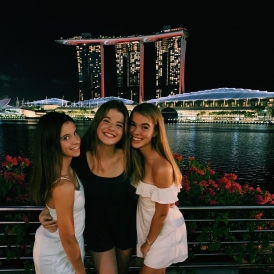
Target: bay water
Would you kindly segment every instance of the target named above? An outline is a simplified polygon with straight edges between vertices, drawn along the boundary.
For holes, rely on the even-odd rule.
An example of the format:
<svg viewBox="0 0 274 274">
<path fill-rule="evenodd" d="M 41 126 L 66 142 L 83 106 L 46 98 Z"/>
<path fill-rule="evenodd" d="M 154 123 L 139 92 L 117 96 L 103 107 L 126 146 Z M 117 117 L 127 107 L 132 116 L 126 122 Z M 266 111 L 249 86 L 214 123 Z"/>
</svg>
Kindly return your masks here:
<svg viewBox="0 0 274 274">
<path fill-rule="evenodd" d="M 210 162 L 210 167 L 220 174 L 229 173 L 235 173 L 238 177 L 237 181 L 242 184 L 247 183 L 254 186 L 259 186 L 274 193 L 274 126 L 266 125 L 222 124 L 217 124 L 180 123 L 176 124 L 166 124 L 166 131 L 172 151 L 183 156 L 183 161 L 182 170 L 187 170 L 187 158 L 192 155 L 200 162 Z M 0 120 L 0 163 L 4 160 L 5 155 L 18 156 L 32 158 L 31 151 L 33 136 L 37 121 L 35 120 L 11 121 Z M 77 128 L 80 136 L 82 136 L 90 125 L 90 121 L 76 121 Z"/>
</svg>

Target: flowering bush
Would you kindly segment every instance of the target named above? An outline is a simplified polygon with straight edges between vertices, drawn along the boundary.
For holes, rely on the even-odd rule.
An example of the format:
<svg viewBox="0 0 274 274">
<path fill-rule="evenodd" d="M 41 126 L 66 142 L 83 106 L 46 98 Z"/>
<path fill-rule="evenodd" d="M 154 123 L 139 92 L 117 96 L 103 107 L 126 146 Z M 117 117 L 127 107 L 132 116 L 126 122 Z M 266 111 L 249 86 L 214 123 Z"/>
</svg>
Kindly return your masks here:
<svg viewBox="0 0 274 274">
<path fill-rule="evenodd" d="M 173 152 L 173 156 L 175 161 L 180 168 L 180 164 L 182 161 L 183 160 L 182 155 L 174 153 Z"/>
<path fill-rule="evenodd" d="M 274 195 L 265 190 L 263 190 L 259 187 L 255 188 L 246 184 L 242 187 L 237 181 L 236 183 L 237 175 L 230 173 L 231 174 L 225 173 L 222 177 L 210 168 L 210 163 L 201 164 L 193 157 L 188 158 L 189 165 L 188 170 L 183 175 L 182 186 L 182 190 L 179 197 L 182 201 L 184 205 L 239 205 L 270 204 L 274 204 Z M 178 155 L 174 157 L 178 159 Z"/>
<path fill-rule="evenodd" d="M 187 225 L 190 259 L 197 257 L 193 254 L 199 254 L 198 258 L 201 260 L 203 254 L 216 253 L 225 254 L 240 264 L 244 262 L 268 264 L 273 264 L 273 247 L 274 237 L 273 233 L 274 227 L 274 211 L 253 209 L 243 210 L 233 210 L 228 208 L 220 210 L 192 210 L 183 212 Z M 274 196 L 267 191 L 247 185 L 242 186 L 236 182 L 237 178 L 236 174 L 225 174 L 221 176 L 211 169 L 209 163 L 200 164 L 194 157 L 190 157 L 188 169 L 183 175 L 182 184 L 182 189 L 178 196 L 180 206 L 216 206 L 270 205 L 274 204 Z M 30 256 L 34 239 L 29 233 L 34 231 L 35 226 L 31 226 L 30 221 L 38 221 L 38 216 L 29 212 L 0 212 L 0 219 L 7 223 L 0 227 L 0 257 L 6 256 L 7 260 L 0 263 L 1 267 L 13 266 L 22 262 L 16 260 L 23 256 Z M 29 168 L 30 162 L 28 158 L 6 156 L 0 171 L 0 206 L 21 205 L 28 205 L 26 177 L 25 169 Z M 180 168 L 182 156 L 174 153 L 174 159 Z M 25 261 L 25 268 L 28 274 L 28 269 L 33 268 L 32 264 Z M 22 222 L 16 224 L 11 222 Z"/>
<path fill-rule="evenodd" d="M 22 269 L 22 261 L 16 261 L 22 256 L 29 256 L 32 252 L 33 236 L 30 235 L 31 229 L 30 221 L 33 219 L 37 220 L 37 216 L 33 216 L 30 212 L 8 211 L 0 211 L 0 218 L 3 223 L 0 227 L 0 244 L 3 248 L 0 248 L 0 257 L 6 257 L 6 260 L 0 262 L 1 267 L 20 266 Z M 29 167 L 30 161 L 28 158 L 14 157 L 7 155 L 1 165 L 0 172 L 0 207 L 13 206 L 19 206 L 28 205 L 26 174 L 25 170 Z M 25 269 L 27 269 L 30 264 L 25 262 Z"/>
<path fill-rule="evenodd" d="M 18 157 L 14 157 L 7 155 L 4 162 L 2 162 L 2 167 L 0 170 L 0 196 L 1 200 L 0 205 L 27 205 L 27 186 L 25 178 L 26 174 L 24 173 L 24 169 L 30 165 L 30 160 L 27 158 Z"/>
<path fill-rule="evenodd" d="M 182 206 L 213 206 L 211 210 L 186 210 L 183 212 L 185 219 L 189 220 L 187 224 L 190 260 L 195 258 L 194 254 L 198 255 L 200 261 L 203 254 L 216 253 L 223 254 L 240 264 L 247 262 L 253 264 L 255 263 L 264 265 L 273 264 L 273 253 L 274 249 L 271 243 L 274 239 L 274 210 L 255 210 L 251 207 L 244 210 L 235 210 L 228 206 L 274 205 L 274 195 L 259 187 L 255 188 L 246 184 L 243 186 L 236 182 L 237 175 L 224 173 L 223 177 L 210 168 L 210 163 L 201 164 L 193 157 L 188 157 L 188 163 L 189 165 L 187 171 L 183 174 L 181 191 L 178 196 L 179 200 L 178 204 Z M 226 209 L 213 210 L 217 206 L 227 206 Z M 178 155 L 173 155 L 179 165 L 181 160 Z M 270 269 L 266 268 L 264 269 L 270 273 Z M 216 256 L 210 256 L 216 259 Z M 271 273 L 274 273 L 273 268 Z"/>
</svg>

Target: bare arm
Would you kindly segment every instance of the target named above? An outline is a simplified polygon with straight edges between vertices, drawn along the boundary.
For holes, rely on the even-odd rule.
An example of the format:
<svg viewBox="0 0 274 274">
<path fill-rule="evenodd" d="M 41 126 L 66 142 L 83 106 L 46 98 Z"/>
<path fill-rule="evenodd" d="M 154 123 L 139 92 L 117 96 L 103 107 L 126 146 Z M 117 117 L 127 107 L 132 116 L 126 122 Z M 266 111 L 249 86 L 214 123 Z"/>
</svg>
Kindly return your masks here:
<svg viewBox="0 0 274 274">
<path fill-rule="evenodd" d="M 156 202 L 155 205 L 155 212 L 152 219 L 149 232 L 147 236 L 147 241 L 142 245 L 141 250 L 143 254 L 144 257 L 149 250 L 154 241 L 156 240 L 162 229 L 170 208 L 170 204 L 161 204 Z M 166 188 L 170 187 L 173 181 L 173 172 L 172 168 L 168 162 L 167 164 L 163 166 L 160 168 L 156 168 L 153 172 L 153 176 L 155 185 L 159 188 Z"/>
<path fill-rule="evenodd" d="M 75 189 L 72 183 L 65 180 L 61 180 L 59 184 L 53 189 L 52 198 L 53 198 L 56 210 L 58 222 L 58 226 L 60 238 L 66 254 L 69 260 L 77 274 L 82 274 L 86 273 L 84 265 L 81 256 L 80 248 L 75 236 L 73 210 Z"/>
<path fill-rule="evenodd" d="M 50 232 L 52 233 L 56 231 L 58 227 L 57 222 L 56 220 L 53 220 L 52 216 L 51 216 L 49 211 L 47 207 L 45 207 L 41 213 L 39 215 L 39 220 L 42 226 Z"/>
</svg>

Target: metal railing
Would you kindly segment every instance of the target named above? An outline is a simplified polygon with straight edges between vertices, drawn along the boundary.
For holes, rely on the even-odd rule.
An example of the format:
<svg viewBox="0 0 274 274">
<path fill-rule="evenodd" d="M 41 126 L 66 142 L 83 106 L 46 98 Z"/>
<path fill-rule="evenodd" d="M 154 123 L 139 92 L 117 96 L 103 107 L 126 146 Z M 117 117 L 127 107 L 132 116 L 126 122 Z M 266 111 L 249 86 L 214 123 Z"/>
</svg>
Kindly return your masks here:
<svg viewBox="0 0 274 274">
<path fill-rule="evenodd" d="M 0 225 L 0 262 L 0 273 L 23 273 L 25 270 L 24 263 L 32 264 L 32 244 L 34 240 L 35 231 L 39 225 L 38 216 L 43 207 L 33 206 L 2 206 L 0 209 L 1 218 Z M 254 261 L 252 262 L 238 263 L 229 258 L 229 256 L 223 250 L 219 251 L 217 250 L 212 252 L 208 250 L 208 246 L 214 242 L 214 237 L 208 241 L 199 241 L 198 236 L 205 232 L 204 229 L 209 223 L 214 223 L 216 218 L 201 217 L 197 218 L 191 218 L 185 217 L 188 233 L 188 247 L 192 254 L 192 258 L 187 259 L 185 262 L 172 265 L 170 268 L 176 268 L 180 269 L 184 268 L 233 267 L 274 267 L 274 262 L 263 263 Z M 248 228 L 244 229 L 230 229 L 229 233 L 234 236 L 233 240 L 226 241 L 226 237 L 218 243 L 224 246 L 235 245 L 245 245 L 251 242 L 255 245 L 261 243 L 261 238 L 262 233 L 266 233 L 272 240 L 274 237 L 274 229 L 252 229 Z M 186 217 L 193 212 L 230 212 L 247 210 L 262 211 L 266 212 L 274 209 L 273 205 L 257 205 L 253 206 L 178 206 Z M 21 247 L 16 244 L 10 244 L 7 237 L 16 237 L 19 232 L 12 228 L 17 225 L 28 226 L 26 237 L 30 242 Z M 270 218 L 227 218 L 227 224 L 243 222 L 247 224 L 250 223 L 256 223 L 261 224 L 265 222 L 274 222 L 273 213 Z M 21 214 L 31 214 L 35 213 L 37 215 L 36 219 L 25 222 L 27 220 L 19 220 L 18 217 Z M 140 269 L 141 264 L 137 262 L 136 255 L 133 255 L 131 264 L 130 271 L 136 271 Z M 256 238 L 245 240 L 236 238 L 246 233 L 251 233 Z M 26 252 L 16 254 L 11 258 L 8 250 L 15 250 L 20 248 Z M 272 254 L 272 250 L 263 250 L 257 254 L 264 256 Z M 200 224 L 201 227 L 196 229 L 194 232 L 189 228 L 190 224 Z M 17 215 L 17 220 L 5 220 L 6 216 L 11 219 L 11 214 Z M 90 255 L 85 256 L 85 261 L 90 261 Z M 270 240 L 269 243 L 274 246 L 274 241 Z M 210 235 L 213 231 L 207 231 Z M 92 270 L 92 265 L 88 267 Z M 233 256 L 240 254 L 231 254 Z M 204 246 L 207 250 L 203 250 Z"/>
</svg>

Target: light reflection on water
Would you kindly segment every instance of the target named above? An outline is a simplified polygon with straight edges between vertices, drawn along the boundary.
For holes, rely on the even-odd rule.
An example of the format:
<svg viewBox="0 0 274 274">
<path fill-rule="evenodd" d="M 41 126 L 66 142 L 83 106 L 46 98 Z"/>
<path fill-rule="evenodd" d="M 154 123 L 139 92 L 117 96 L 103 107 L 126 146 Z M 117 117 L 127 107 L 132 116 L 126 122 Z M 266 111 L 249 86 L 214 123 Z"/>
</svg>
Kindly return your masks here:
<svg viewBox="0 0 274 274">
<path fill-rule="evenodd" d="M 211 167 L 221 174 L 226 173 L 236 173 L 238 176 L 238 181 L 242 184 L 246 182 L 256 185 L 266 185 L 274 183 L 274 127 L 263 125 L 233 125 L 211 124 L 183 124 L 171 125 L 166 125 L 167 133 L 169 139 L 172 151 L 179 153 L 183 155 L 183 170 L 187 165 L 187 156 L 195 156 L 196 159 L 201 162 L 207 161 L 211 163 Z"/>
<path fill-rule="evenodd" d="M 202 162 L 206 161 L 211 163 L 211 167 L 221 174 L 226 173 L 236 173 L 238 176 L 238 181 L 242 184 L 246 182 L 251 184 L 264 186 L 274 192 L 274 126 L 258 125 L 235 125 L 213 124 L 170 124 L 166 125 L 167 133 L 172 151 L 183 155 L 183 171 L 187 166 L 187 156 L 194 156 L 198 161 Z M 33 134 L 36 124 L 34 121 L 8 123 L 5 121 L 0 121 L 0 161 L 2 161 L 7 154 L 14 156 L 31 157 L 31 153 L 30 149 L 33 139 Z M 78 130 L 80 136 L 82 136 L 91 122 L 76 122 Z"/>
</svg>

